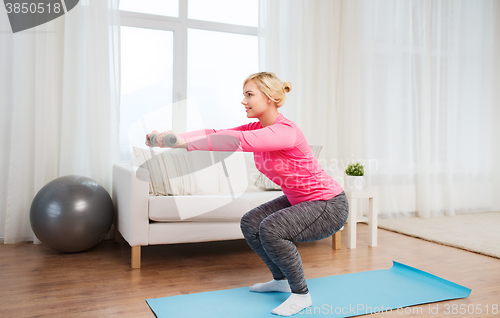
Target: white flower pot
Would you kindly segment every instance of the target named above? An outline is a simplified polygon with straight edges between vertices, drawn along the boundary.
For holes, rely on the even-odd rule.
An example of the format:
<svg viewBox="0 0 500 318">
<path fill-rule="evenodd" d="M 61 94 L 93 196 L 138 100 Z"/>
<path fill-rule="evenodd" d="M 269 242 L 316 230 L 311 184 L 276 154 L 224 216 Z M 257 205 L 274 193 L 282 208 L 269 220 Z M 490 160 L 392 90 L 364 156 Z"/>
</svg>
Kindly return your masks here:
<svg viewBox="0 0 500 318">
<path fill-rule="evenodd" d="M 345 178 L 345 184 L 344 188 L 350 190 L 361 190 L 365 185 L 365 181 L 363 176 L 352 176 L 346 175 Z"/>
</svg>

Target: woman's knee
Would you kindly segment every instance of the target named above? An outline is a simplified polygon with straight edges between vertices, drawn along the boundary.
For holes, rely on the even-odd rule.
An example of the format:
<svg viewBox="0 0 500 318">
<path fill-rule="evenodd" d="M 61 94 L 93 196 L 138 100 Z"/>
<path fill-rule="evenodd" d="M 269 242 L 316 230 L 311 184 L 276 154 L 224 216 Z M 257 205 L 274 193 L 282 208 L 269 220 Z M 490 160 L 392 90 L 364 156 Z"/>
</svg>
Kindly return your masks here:
<svg viewBox="0 0 500 318">
<path fill-rule="evenodd" d="M 257 216 L 256 218 L 256 213 L 255 209 L 253 209 L 248 212 L 244 214 L 240 221 L 240 227 L 243 233 L 245 234 L 245 233 L 254 231 L 254 232 L 258 231 L 260 221 L 259 223 Z"/>
<path fill-rule="evenodd" d="M 263 241 L 268 241 L 266 242 L 274 241 L 278 239 L 279 239 L 279 234 L 275 224 L 274 223 L 271 218 L 267 217 L 269 218 L 264 219 L 259 225 L 259 236 L 262 242 Z"/>
</svg>

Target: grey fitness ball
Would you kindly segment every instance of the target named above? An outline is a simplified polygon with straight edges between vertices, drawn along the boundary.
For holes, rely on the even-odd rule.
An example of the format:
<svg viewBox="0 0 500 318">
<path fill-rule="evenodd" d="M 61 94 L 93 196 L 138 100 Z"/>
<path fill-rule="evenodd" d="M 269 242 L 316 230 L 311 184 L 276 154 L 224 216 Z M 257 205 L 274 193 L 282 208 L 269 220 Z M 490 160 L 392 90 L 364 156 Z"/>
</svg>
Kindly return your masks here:
<svg viewBox="0 0 500 318">
<path fill-rule="evenodd" d="M 79 252 L 87 250 L 97 245 L 107 234 L 112 224 L 114 216 L 114 208 L 112 199 L 106 190 L 95 181 L 87 177 L 72 175 L 57 178 L 46 185 L 35 195 L 30 210 L 30 221 L 32 229 L 39 240 L 51 248 L 63 252 Z"/>
</svg>

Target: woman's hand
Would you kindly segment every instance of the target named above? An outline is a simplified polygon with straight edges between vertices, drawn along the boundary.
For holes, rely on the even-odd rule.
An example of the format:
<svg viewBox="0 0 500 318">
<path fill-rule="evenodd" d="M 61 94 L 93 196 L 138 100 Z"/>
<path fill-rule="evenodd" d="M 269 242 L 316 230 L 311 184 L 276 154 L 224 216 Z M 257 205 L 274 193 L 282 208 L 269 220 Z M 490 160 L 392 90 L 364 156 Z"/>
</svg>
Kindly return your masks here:
<svg viewBox="0 0 500 318">
<path fill-rule="evenodd" d="M 156 131 L 151 132 L 150 134 L 157 134 L 157 146 L 161 148 L 187 148 L 187 144 L 185 140 L 181 137 L 171 130 L 169 130 L 161 133 L 159 133 Z M 177 143 L 174 146 L 170 147 L 163 144 L 163 138 L 168 135 L 171 134 L 175 135 L 177 139 Z M 149 135 L 148 133 L 147 137 L 147 139 Z"/>
<path fill-rule="evenodd" d="M 158 135 L 160 135 L 160 133 L 158 131 L 154 130 L 152 132 L 146 135 L 146 139 L 145 144 L 150 147 L 157 147 L 158 145 L 159 144 L 153 145 L 155 146 L 149 144 L 148 140 L 150 135 L 157 135 L 157 141 L 158 139 Z"/>
<path fill-rule="evenodd" d="M 187 144 L 185 140 L 174 132 L 175 131 L 169 130 L 168 131 L 162 132 L 157 139 L 158 141 L 158 146 L 161 148 L 187 148 Z M 170 147 L 163 144 L 163 140 L 165 136 L 170 135 L 168 134 L 173 134 L 177 139 L 177 141 L 175 145 Z"/>
</svg>

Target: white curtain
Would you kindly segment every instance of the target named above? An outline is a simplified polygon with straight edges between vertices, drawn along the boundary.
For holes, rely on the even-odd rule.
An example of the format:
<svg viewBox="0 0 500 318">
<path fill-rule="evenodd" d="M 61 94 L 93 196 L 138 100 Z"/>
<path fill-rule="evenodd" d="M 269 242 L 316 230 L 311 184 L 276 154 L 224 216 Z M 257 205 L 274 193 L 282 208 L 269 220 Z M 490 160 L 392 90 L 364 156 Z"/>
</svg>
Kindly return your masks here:
<svg viewBox="0 0 500 318">
<path fill-rule="evenodd" d="M 119 65 L 119 0 L 81 0 L 76 7 L 61 17 L 32 29 L 13 34 L 3 5 L 0 11 L 0 106 L 1 110 L 0 157 L 0 236 L 6 244 L 22 241 L 37 241 L 32 232 L 29 220 L 31 202 L 39 189 L 55 178 L 66 175 L 81 175 L 93 178 L 111 194 L 111 178 L 112 164 L 119 161 L 119 98 L 120 94 Z"/>
<path fill-rule="evenodd" d="M 299 124 L 310 144 L 323 144 L 325 148 L 322 164 L 337 181 L 342 180 L 347 163 L 358 161 L 365 165 L 365 175 L 368 187 L 377 187 L 380 193 L 379 210 L 382 217 L 407 216 L 417 215 L 421 217 L 500 210 L 500 129 L 499 62 L 500 34 L 500 3 L 493 0 L 454 0 L 440 1 L 354 0 L 318 1 L 261 0 L 259 41 L 261 69 L 274 72 L 283 80 L 291 81 L 293 87 L 285 106 L 279 110 Z"/>
</svg>

